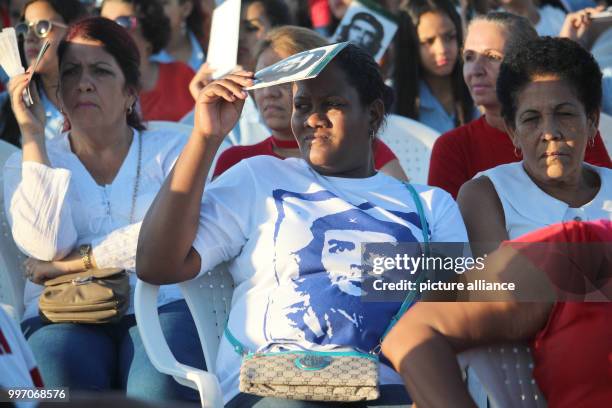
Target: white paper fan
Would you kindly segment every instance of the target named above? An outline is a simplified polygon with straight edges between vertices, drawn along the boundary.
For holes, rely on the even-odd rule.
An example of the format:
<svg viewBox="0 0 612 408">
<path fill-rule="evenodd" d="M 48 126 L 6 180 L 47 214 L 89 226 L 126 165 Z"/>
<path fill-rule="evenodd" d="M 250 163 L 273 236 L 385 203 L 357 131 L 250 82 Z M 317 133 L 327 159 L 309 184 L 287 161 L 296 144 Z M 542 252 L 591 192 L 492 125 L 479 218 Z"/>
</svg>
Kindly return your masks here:
<svg viewBox="0 0 612 408">
<path fill-rule="evenodd" d="M 0 64 L 7 74 L 11 77 L 25 72 L 25 70 L 21 63 L 16 34 L 14 28 L 8 27 L 0 32 Z"/>
</svg>

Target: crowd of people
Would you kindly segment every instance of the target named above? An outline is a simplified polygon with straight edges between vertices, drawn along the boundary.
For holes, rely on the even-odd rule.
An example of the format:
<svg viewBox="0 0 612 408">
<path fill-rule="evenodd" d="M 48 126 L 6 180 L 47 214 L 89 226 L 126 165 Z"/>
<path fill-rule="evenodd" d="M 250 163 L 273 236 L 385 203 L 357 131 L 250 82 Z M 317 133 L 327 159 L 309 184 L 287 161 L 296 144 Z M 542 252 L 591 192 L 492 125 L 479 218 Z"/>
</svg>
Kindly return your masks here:
<svg viewBox="0 0 612 408">
<path fill-rule="evenodd" d="M 527 244 L 612 242 L 612 162 L 599 130 L 601 114 L 612 114 L 612 61 L 604 51 L 612 39 L 612 21 L 593 18 L 608 5 L 569 0 L 543 3 L 531 1 L 378 0 L 374 6 L 397 24 L 397 33 L 379 61 L 371 49 L 348 43 L 315 78 L 247 91 L 258 71 L 295 54 L 329 44 L 352 0 L 242 0 L 236 69 L 218 79 L 206 58 L 213 8 L 222 1 L 202 0 L 0 0 L 0 25 L 15 27 L 24 66 L 31 67 L 45 41 L 52 43 L 35 72 L 8 77 L 0 72 L 0 139 L 21 149 L 7 160 L 2 171 L 5 210 L 16 246 L 27 256 L 21 332 L 0 312 L 0 390 L 16 386 L 68 387 L 75 391 L 117 391 L 137 400 L 198 402 L 198 393 L 156 370 L 145 351 L 135 318 L 133 292 L 138 279 L 161 286 L 157 306 L 165 339 L 179 363 L 206 370 L 206 364 L 193 319 L 177 285 L 227 263 L 235 286 L 228 322 L 215 365 L 225 404 L 230 407 L 319 407 L 330 403 L 258 396 L 239 391 L 241 358 L 234 343 L 250 351 L 382 349 L 379 399 L 345 406 L 475 406 L 457 367 L 455 354 L 477 345 L 506 341 L 534 341 L 535 379 L 551 407 L 612 405 L 612 249 L 602 244 L 599 252 L 560 251 L 556 256 L 541 256 Z M 414 302 L 387 336 L 387 330 L 402 302 L 363 302 L 362 244 L 369 242 L 414 243 L 471 243 L 472 255 L 493 258 L 486 271 L 490 278 L 532 282 L 523 270 L 528 261 L 557 284 L 560 278 L 586 282 L 582 302 L 545 301 L 528 303 L 509 298 L 494 302 Z M 49 322 L 39 311 L 39 299 L 48 280 L 94 268 L 120 268 L 129 272 L 130 308 L 118 320 L 99 324 Z M 412 119 L 440 133 L 432 149 L 427 185 L 414 184 L 396 155 L 379 137 L 390 114 Z M 29 88 L 35 104 L 28 106 L 22 96 Z M 584 265 L 562 274 L 565 265 Z"/>
</svg>

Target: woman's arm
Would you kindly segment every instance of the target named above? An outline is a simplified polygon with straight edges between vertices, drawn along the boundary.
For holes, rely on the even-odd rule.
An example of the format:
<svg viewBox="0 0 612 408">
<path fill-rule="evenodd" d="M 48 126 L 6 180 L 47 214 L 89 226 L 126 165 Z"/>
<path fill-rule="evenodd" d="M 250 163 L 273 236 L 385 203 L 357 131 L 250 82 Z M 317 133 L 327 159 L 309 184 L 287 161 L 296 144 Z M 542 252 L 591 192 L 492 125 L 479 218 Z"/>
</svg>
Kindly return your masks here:
<svg viewBox="0 0 612 408">
<path fill-rule="evenodd" d="M 420 302 L 411 308 L 398 323 L 385 339 L 382 345 L 382 351 L 402 377 L 412 399 L 419 408 L 452 406 L 457 407 L 475 407 L 461 376 L 456 354 L 466 349 L 497 341 L 516 341 L 532 338 L 545 325 L 551 308 L 551 304 L 543 303 L 493 302 L 449 303 Z"/>
<path fill-rule="evenodd" d="M 469 181 L 464 184 L 459 191 L 457 201 L 468 233 L 469 241 L 472 245 L 472 250 L 475 257 L 488 253 L 497 248 L 502 241 L 510 239 L 506 230 L 504 210 L 492 182 L 488 178 L 483 176 Z"/>
<path fill-rule="evenodd" d="M 210 84 L 200 92 L 196 105 L 195 124 L 193 133 L 170 174 L 147 213 L 143 222 L 139 236 L 136 262 L 138 276 L 145 281 L 157 284 L 174 283 L 194 278 L 200 270 L 200 257 L 192 247 L 199 224 L 200 214 L 200 207 L 206 179 L 216 152 L 225 136 L 233 127 L 238 120 L 247 95 L 243 88 L 252 84 L 252 72 L 239 72 L 227 76 Z"/>
<path fill-rule="evenodd" d="M 21 96 L 28 83 L 28 78 L 26 74 L 14 77 L 9 84 L 9 91 L 11 95 L 11 103 L 23 137 L 23 149 L 20 160 L 16 160 L 17 156 L 9 159 L 4 170 L 4 204 L 15 242 L 23 252 L 34 258 L 46 261 L 62 259 L 73 249 L 77 238 L 69 206 L 66 200 L 70 179 L 70 172 L 64 169 L 52 169 L 46 150 L 44 133 L 45 121 L 45 113 L 35 87 L 31 87 L 34 105 L 27 109 Z"/>
</svg>

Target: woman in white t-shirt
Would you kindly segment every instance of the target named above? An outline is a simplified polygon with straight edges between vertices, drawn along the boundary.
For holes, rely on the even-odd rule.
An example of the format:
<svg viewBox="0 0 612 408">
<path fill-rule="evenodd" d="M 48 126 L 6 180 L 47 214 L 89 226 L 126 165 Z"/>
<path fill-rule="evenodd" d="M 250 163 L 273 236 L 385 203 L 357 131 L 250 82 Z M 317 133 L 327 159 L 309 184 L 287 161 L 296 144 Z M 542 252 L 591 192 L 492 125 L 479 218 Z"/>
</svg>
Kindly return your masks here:
<svg viewBox="0 0 612 408">
<path fill-rule="evenodd" d="M 434 242 L 465 242 L 466 232 L 456 205 L 448 193 L 436 188 L 414 185 L 430 228 L 424 231 L 414 199 L 404 183 L 374 170 L 372 142 L 383 122 L 390 96 L 376 63 L 369 54 L 355 45 L 347 45 L 316 78 L 293 83 L 293 110 L 291 126 L 300 147 L 301 157 L 282 160 L 269 156 L 252 157 L 235 165 L 204 189 L 205 180 L 217 148 L 223 137 L 238 119 L 246 94 L 243 88 L 252 84 L 252 72 L 238 72 L 208 85 L 198 96 L 195 130 L 143 223 L 137 256 L 137 271 L 141 279 L 158 284 L 167 284 L 191 279 L 227 260 L 236 285 L 228 325 L 233 336 L 249 350 L 264 350 L 274 344 L 313 350 L 332 350 L 346 347 L 369 351 L 376 346 L 401 302 L 364 302 L 361 298 L 361 244 L 365 242 L 423 242 L 425 233 Z M 305 402 L 256 397 L 238 392 L 238 377 L 241 358 L 225 337 L 221 342 L 216 367 L 225 401 L 230 407 L 275 404 L 282 406 L 305 406 Z M 375 403 L 409 407 L 410 399 L 401 386 L 401 380 L 391 368 L 381 363 L 381 398 Z"/>
</svg>

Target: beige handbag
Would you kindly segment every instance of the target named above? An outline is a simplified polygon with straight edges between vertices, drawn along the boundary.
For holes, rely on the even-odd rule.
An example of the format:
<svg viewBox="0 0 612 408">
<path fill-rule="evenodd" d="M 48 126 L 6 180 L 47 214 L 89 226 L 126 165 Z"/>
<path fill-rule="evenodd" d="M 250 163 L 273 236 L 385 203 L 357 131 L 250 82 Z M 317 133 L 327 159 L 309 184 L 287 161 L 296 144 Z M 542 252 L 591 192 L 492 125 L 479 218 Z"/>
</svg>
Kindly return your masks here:
<svg viewBox="0 0 612 408">
<path fill-rule="evenodd" d="M 45 288 L 39 299 L 39 309 L 41 318 L 46 321 L 54 323 L 78 323 L 99 324 L 116 322 L 124 315 L 129 305 L 130 292 L 129 277 L 125 270 L 117 268 L 93 269 L 82 272 L 63 275 L 45 282 Z"/>
<path fill-rule="evenodd" d="M 353 351 L 341 352 L 324 352 L 289 351 L 273 353 L 252 353 L 244 357 L 240 372 L 240 381 L 239 388 L 241 392 L 264 396 L 273 396 L 279 398 L 321 401 L 338 401 L 349 402 L 367 400 L 375 400 L 379 397 L 378 378 L 379 360 L 376 354 Z"/>
</svg>

